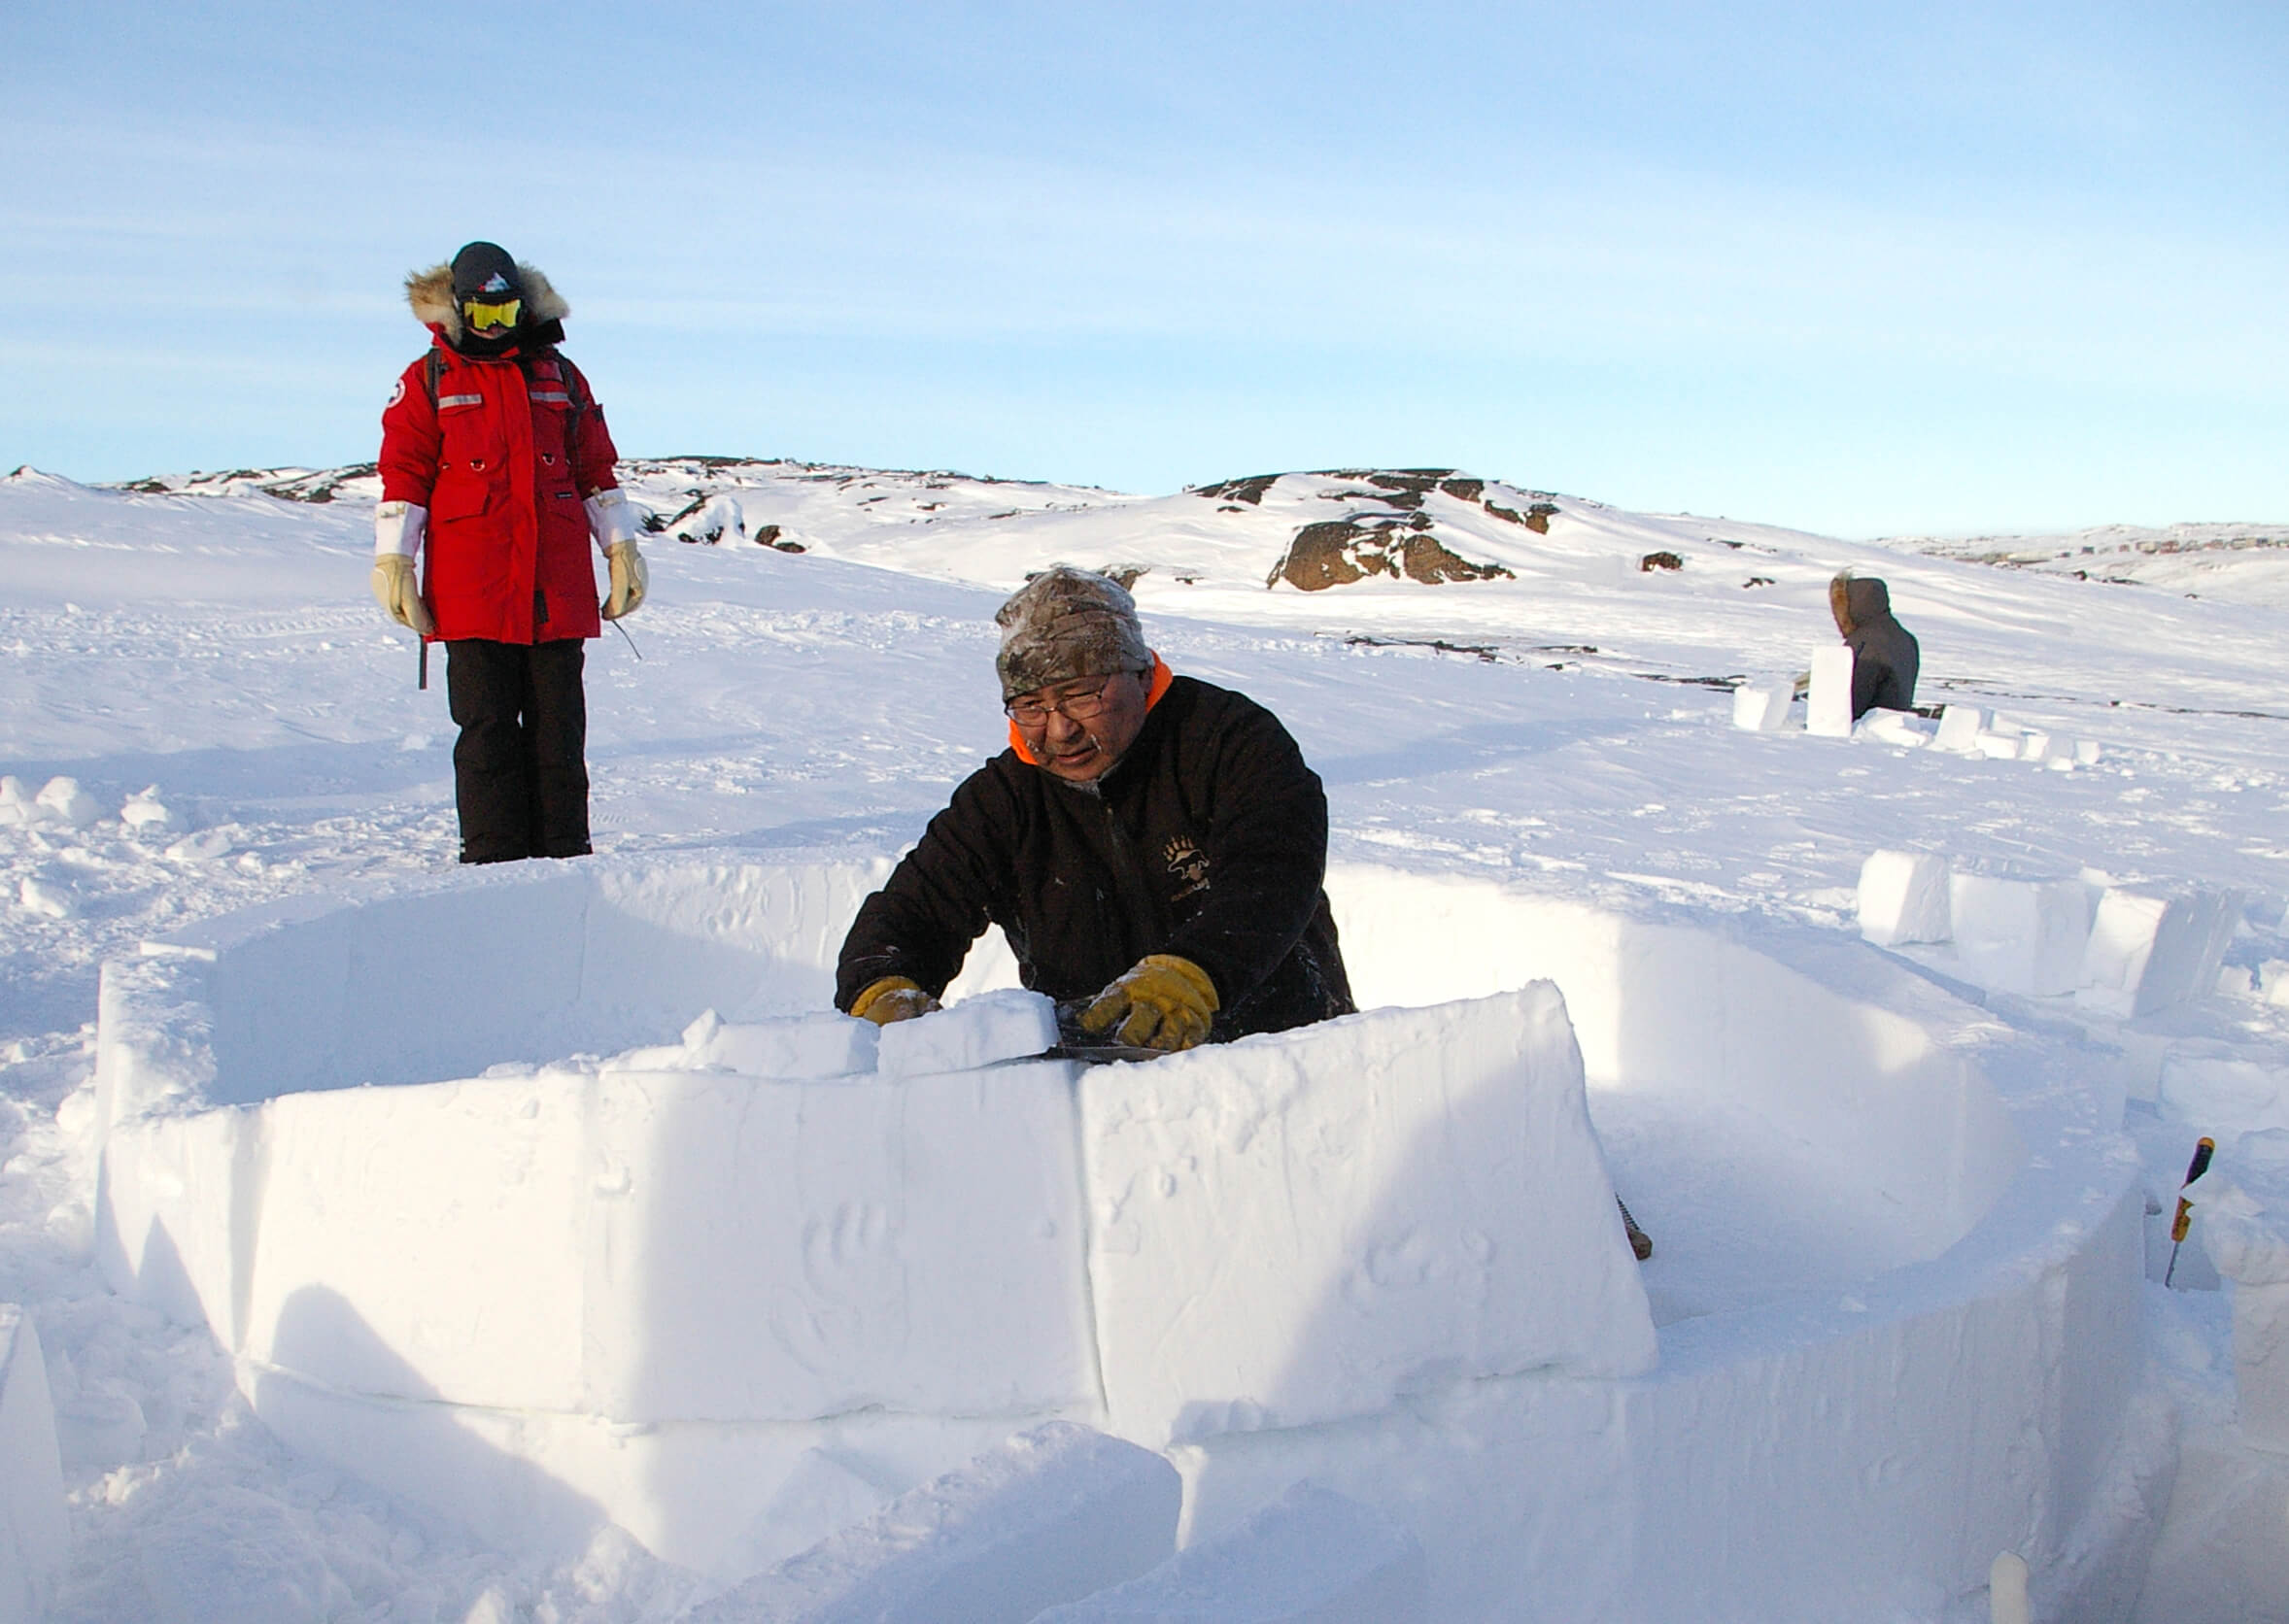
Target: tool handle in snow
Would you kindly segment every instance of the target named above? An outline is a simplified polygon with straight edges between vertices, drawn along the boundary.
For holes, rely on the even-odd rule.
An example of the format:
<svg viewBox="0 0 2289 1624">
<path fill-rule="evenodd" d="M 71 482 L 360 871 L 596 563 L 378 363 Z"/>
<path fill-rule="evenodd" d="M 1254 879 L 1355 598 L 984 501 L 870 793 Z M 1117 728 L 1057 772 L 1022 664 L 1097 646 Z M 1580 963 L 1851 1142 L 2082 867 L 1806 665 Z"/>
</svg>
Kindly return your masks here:
<svg viewBox="0 0 2289 1624">
<path fill-rule="evenodd" d="M 2189 1185 L 2199 1179 L 2206 1170 L 2215 1148 L 2213 1139 L 2205 1136 L 2199 1140 L 2184 1182 Z M 2190 1221 L 2194 1203 L 2181 1194 L 2171 1225 L 2171 1236 L 2173 1243 L 2182 1243 L 2190 1230 Z"/>
<path fill-rule="evenodd" d="M 428 641 L 425 638 L 417 638 L 419 652 L 418 670 L 418 690 L 427 691 L 428 680 Z"/>
</svg>

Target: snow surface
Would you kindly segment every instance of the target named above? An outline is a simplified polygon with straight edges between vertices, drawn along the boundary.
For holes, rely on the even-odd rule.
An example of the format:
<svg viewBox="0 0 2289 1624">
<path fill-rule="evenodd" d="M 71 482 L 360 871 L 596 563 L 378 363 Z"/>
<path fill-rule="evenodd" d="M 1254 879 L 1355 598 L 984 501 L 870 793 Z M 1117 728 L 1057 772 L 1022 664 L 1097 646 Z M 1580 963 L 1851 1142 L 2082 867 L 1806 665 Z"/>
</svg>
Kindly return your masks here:
<svg viewBox="0 0 2289 1624">
<path fill-rule="evenodd" d="M 1241 686 L 1283 716 L 1329 785 L 1339 857 L 1402 871 L 1412 901 L 1467 875 L 1526 887 L 1556 906 L 1745 932 L 1853 933 L 1862 863 L 1878 848 L 1930 852 L 2004 879 L 2237 896 L 2222 992 L 2132 1018 L 1980 984 L 1949 948 L 1903 947 L 1896 963 L 1965 997 L 1999 1037 L 2040 1045 L 2070 1034 L 2083 1062 L 2045 1086 L 2111 1101 L 2140 1153 L 2145 1195 L 2167 1214 L 2196 1133 L 2215 1134 L 2225 1181 L 2256 1130 L 2289 1126 L 2289 1011 L 2263 997 L 2283 942 L 2284 550 L 2257 546 L 2148 555 L 2191 575 L 2140 587 L 1551 497 L 1546 532 L 1490 514 L 1539 494 L 1491 485 L 1477 503 L 1433 489 L 1421 506 L 1452 552 L 1513 576 L 1434 586 L 1383 576 L 1315 593 L 1263 585 L 1305 522 L 1396 516 L 1364 480 L 1289 475 L 1257 495 L 1140 497 L 920 475 L 687 462 L 631 465 L 635 497 L 665 521 L 700 494 L 804 548 L 653 545 L 655 595 L 624 643 L 591 646 L 592 758 L 600 849 L 719 863 L 822 852 L 862 867 L 895 852 L 1002 736 L 987 670 L 993 603 L 1041 562 L 1132 565 L 1156 644 L 1178 668 Z M 356 479 L 296 478 L 299 501 L 256 492 L 266 479 L 204 482 L 201 495 L 96 491 L 27 471 L 0 483 L 0 533 L 13 590 L 0 614 L 0 761 L 18 807 L 69 777 L 99 816 L 0 820 L 0 893 L 12 905 L 0 968 L 0 1299 L 27 1306 L 46 1349 L 73 1535 L 54 1617 L 667 1618 L 711 1588 L 607 1528 L 574 1555 L 490 1542 L 287 1446 L 256 1420 L 213 1334 L 109 1293 L 94 1270 L 95 1150 L 114 1112 L 95 1098 L 96 966 L 186 926 L 252 904 L 320 912 L 445 871 L 454 846 L 443 693 L 414 694 L 411 654 L 362 596 L 372 496 Z M 1992 1178 L 1912 1185 L 1908 1234 L 1850 1217 L 1902 1202 L 1865 1168 L 1916 1165 L 1841 1108 L 1794 1162 L 1764 1096 L 1679 1042 L 1639 1058 L 1619 1032 L 1707 1030 L 1593 1010 L 1567 986 L 1607 1163 L 1661 1249 L 1644 1271 L 1668 1370 L 1709 1358 L 1731 1313 L 1884 1314 L 1849 1283 L 1884 1253 L 1901 1281 L 1961 1239 Z M 2081 1473 L 2121 1515 L 2036 1538 L 2035 1615 L 2205 1620 L 2280 1616 L 2289 1470 L 2241 1441 L 2235 1416 L 2230 1291 L 2148 1287 L 2138 1313 L 2156 1349 L 2151 1372 L 2071 1373 L 2052 1425 L 2071 1434 L 2111 1404 L 2120 1463 Z M 1733 683 L 1784 680 L 1826 639 L 1825 582 L 1840 566 L 1881 576 L 1925 652 L 1924 698 L 1979 707 L 1981 755 L 1732 727 Z M 1784 1506 L 1727 1559 L 1693 1539 L 1714 1506 L 1754 1497 L 1722 1448 L 1698 1466 L 1657 1452 L 1606 1481 L 1664 1540 L 1621 1555 L 1671 1602 L 1740 1564 L 1768 1571 L 1782 1608 L 1811 1615 L 1834 1571 L 1800 1554 Z M 1889 1338 L 1870 1387 L 1827 1370 L 1741 1389 L 1743 1426 L 1786 1426 L 1781 1457 L 1823 1446 L 1813 1413 L 1919 1476 L 1919 1430 L 1849 1396 L 1897 1381 L 1899 1411 L 1965 1408 L 2012 1429 L 2012 1395 L 1946 1390 L 1959 1343 Z M 320 1010 L 275 1009 L 210 1046 L 219 1077 L 251 1057 L 318 1087 L 468 1075 L 405 1042 L 452 989 L 408 964 L 393 989 L 395 1078 L 346 1075 Z M 1237 1526 L 1303 1476 L 1324 1437 L 1258 1434 L 1184 1458 L 1193 1534 Z M 479 1059 L 538 1064 L 674 1038 L 704 1008 L 736 1025 L 799 1012 L 742 1007 L 751 964 L 689 953 L 690 998 L 673 1023 L 622 1036 L 539 1028 Z M 1418 1401 L 1406 1423 L 1519 1468 L 1560 1419 L 1591 1416 L 1550 1387 L 1528 1407 Z M 1428 1003 L 1530 980 L 1488 934 L 1425 953 L 1423 930 L 1382 998 Z M 826 1448 L 806 1454 L 798 1498 L 834 1531 L 903 1487 L 897 1463 Z M 1544 1546 L 1458 1515 L 1453 1533 L 1524 1606 L 1596 1523 L 1550 1522 Z M 1741 1438 L 1690 1382 L 1635 1400 L 1631 1436 Z M 1958 1526 L 1944 1485 L 1889 1506 L 1909 1528 L 1820 1524 L 1874 1561 L 1917 1529 Z M 1991 1548 L 1952 1561 L 1961 1588 L 1888 1603 L 1902 1617 L 1978 1617 Z M 1804 991 L 1757 1011 L 1797 1032 L 1860 971 L 1843 959 L 1809 963 Z M 2146 1602 L 2135 1601 L 2145 1545 L 2118 1535 L 2167 1505 Z M 2090 742 L 2096 754 L 2025 759 L 2029 733 Z M 1696 1065 L 1743 1094 L 1661 1084 Z M 1384 1489 L 1407 1486 L 1409 1451 L 1388 1439 Z M 1684 568 L 1639 570 L 1660 549 Z"/>
</svg>

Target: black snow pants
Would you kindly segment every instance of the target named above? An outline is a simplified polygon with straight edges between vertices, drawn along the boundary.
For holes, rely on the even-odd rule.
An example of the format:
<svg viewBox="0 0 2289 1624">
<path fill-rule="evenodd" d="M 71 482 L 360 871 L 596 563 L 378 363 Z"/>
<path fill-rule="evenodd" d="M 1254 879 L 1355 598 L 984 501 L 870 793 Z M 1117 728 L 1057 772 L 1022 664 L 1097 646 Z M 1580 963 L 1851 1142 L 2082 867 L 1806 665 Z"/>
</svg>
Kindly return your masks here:
<svg viewBox="0 0 2289 1624">
<path fill-rule="evenodd" d="M 447 681 L 450 714 L 461 729 L 453 753 L 461 847 L 460 862 L 474 863 L 586 855 L 591 851 L 588 809 L 589 781 L 585 765 L 584 642 L 577 638 L 524 645 L 475 639 L 449 641 Z"/>
</svg>

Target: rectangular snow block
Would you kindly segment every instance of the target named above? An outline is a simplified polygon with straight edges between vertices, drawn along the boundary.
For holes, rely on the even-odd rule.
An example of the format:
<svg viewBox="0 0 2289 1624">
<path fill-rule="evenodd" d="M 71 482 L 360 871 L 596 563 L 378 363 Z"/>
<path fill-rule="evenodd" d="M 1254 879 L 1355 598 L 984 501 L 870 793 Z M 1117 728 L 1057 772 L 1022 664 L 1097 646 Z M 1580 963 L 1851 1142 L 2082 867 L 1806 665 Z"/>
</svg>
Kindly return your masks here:
<svg viewBox="0 0 2289 1624">
<path fill-rule="evenodd" d="M 0 1303 L 0 1624 L 35 1624 L 45 1617 L 67 1560 L 69 1539 L 54 1416 L 36 1328 L 18 1306 Z"/>
<path fill-rule="evenodd" d="M 2133 1018 L 2207 996 L 2216 987 L 2224 954 L 2229 949 L 2239 911 L 2238 894 L 2204 890 L 2170 894 L 2112 887 L 2100 897 L 2079 974 L 2078 1005 L 2122 1018 Z"/>
<path fill-rule="evenodd" d="M 1819 736 L 1849 737 L 1853 728 L 1852 694 L 1855 657 L 1851 647 L 1842 644 L 1818 648 L 1811 656 L 1806 731 Z"/>
<path fill-rule="evenodd" d="M 2016 731 L 2005 732 L 1989 729 L 1980 731 L 1974 739 L 1977 753 L 1991 760 L 2021 760 L 2023 735 Z"/>
<path fill-rule="evenodd" d="M 721 1070 L 756 1078 L 817 1079 L 872 1073 L 875 1068 L 879 1029 L 870 1022 L 831 1012 L 727 1024 L 710 1008 L 685 1028 L 680 1044 L 639 1049 L 604 1062 L 605 1070 Z"/>
<path fill-rule="evenodd" d="M 1733 727 L 1747 730 L 1782 731 L 1789 723 L 1794 695 L 1794 683 L 1782 682 L 1738 685 L 1733 691 Z"/>
<path fill-rule="evenodd" d="M 2234 1282 L 2232 1341 L 2236 1377 L 2236 1413 L 2242 1440 L 2259 1448 L 2289 1453 L 2289 1204 L 2277 1180 L 2258 1178 L 2248 1190 L 2229 1185 L 2217 1189 L 2214 1174 L 2193 1187 L 2202 1244 L 2220 1274 Z M 2243 1140 L 2244 1146 L 2261 1136 L 2253 1133 Z"/>
<path fill-rule="evenodd" d="M 1858 887 L 1858 917 L 1863 938 L 1882 947 L 1910 942 L 1941 942 L 1950 939 L 1950 867 L 1946 860 L 1938 855 L 1881 849 L 1864 860 Z"/>
<path fill-rule="evenodd" d="M 1138 1064 L 1091 1067 L 1080 1086 L 1097 1342 L 1113 1431 L 1156 1447 L 1231 1431 L 1302 1426 L 1375 1413 L 1421 1380 L 1503 1375 L 1542 1368 L 1589 1376 L 1632 1375 L 1651 1368 L 1657 1353 L 1649 1307 L 1587 1112 L 1580 1052 L 1556 987 L 1540 981 L 1518 991 L 1423 1009 L 1388 1009 Z"/>
<path fill-rule="evenodd" d="M 1190 1545 L 1150 1573 L 1095 1596 L 1042 1612 L 1033 1624 L 1407 1624 L 1427 1617 L 1427 1566 L 1420 1543 L 1382 1512 L 1305 1481 L 1224 1535 Z"/>
<path fill-rule="evenodd" d="M 1986 727 L 1989 713 L 1980 707 L 1949 703 L 1943 708 L 1934 744 L 1940 750 L 1968 754 L 1977 752 L 1976 735 Z"/>
<path fill-rule="evenodd" d="M 157 1195 L 121 1191 L 119 1210 L 143 1225 L 129 1250 L 155 1297 L 173 1276 L 233 1352 L 342 1393 L 594 1414 L 617 1422 L 812 1420 L 875 1405 L 935 1414 L 1044 1415 L 1088 1403 L 1094 1393 L 1071 1062 L 892 1081 L 870 1077 L 770 1082 L 715 1071 L 568 1073 L 291 1096 L 252 1110 L 132 1125 L 139 1167 L 177 1168 Z M 406 1202 L 406 1188 L 436 1190 L 435 1201 Z"/>
<path fill-rule="evenodd" d="M 685 1615 L 691 1624 L 946 1624 L 967 1620 L 1021 1621 L 1074 1599 L 1121 1583 L 1166 1559 L 1173 1552 L 1182 1486 L 1176 1469 L 1159 1455 L 1069 1422 L 1040 1425 L 961 1469 L 903 1496 L 865 1521 L 845 1529 Z"/>
<path fill-rule="evenodd" d="M 214 1200 L 233 1236 L 226 1315 L 208 1315 L 232 1351 L 350 1393 L 520 1407 L 579 1408 L 585 1403 L 583 1313 L 592 1150 L 584 1126 L 584 1079 L 545 1072 L 536 1076 L 293 1095 L 234 1114 L 239 1139 L 212 1176 L 228 1180 Z M 433 1200 L 407 1201 L 406 1190 L 433 1191 Z"/>
<path fill-rule="evenodd" d="M 2090 924 L 2088 895 L 2079 879 L 2023 880 L 1958 871 L 1951 876 L 1949 904 L 1955 952 L 1972 978 L 1987 987 L 2029 996 L 2058 996 L 2072 993 L 2078 984 Z"/>
<path fill-rule="evenodd" d="M 1090 1404 L 1094 1395 L 1073 1062 L 1042 1062 L 963 1073 L 766 1084 L 709 1073 L 607 1075 L 599 1081 L 585 1185 L 594 1192 L 585 1235 L 590 1404 L 618 1420 L 808 1420 L 873 1406 L 939 1415 L 1041 1415 Z"/>
<path fill-rule="evenodd" d="M 1056 1044 L 1059 1036 L 1054 1002 L 1043 995 L 1017 989 L 975 995 L 937 1012 L 882 1028 L 878 1053 L 878 1071 L 887 1078 L 967 1070 L 1002 1061 L 1041 1055 Z"/>
<path fill-rule="evenodd" d="M 1877 707 L 1867 712 L 1854 727 L 1855 735 L 1868 738 L 1877 742 L 1904 748 L 1922 748 L 1931 741 L 1930 725 L 1922 718 L 1908 712 Z"/>
</svg>

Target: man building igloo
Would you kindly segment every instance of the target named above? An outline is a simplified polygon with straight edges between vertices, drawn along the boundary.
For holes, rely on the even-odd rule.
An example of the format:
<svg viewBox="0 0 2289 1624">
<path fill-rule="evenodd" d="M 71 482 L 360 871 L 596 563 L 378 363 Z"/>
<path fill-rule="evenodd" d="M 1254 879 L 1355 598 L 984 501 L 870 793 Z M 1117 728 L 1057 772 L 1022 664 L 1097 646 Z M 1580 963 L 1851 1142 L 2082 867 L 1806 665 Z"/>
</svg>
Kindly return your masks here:
<svg viewBox="0 0 2289 1624">
<path fill-rule="evenodd" d="M 1321 1021 L 1355 1009 L 1323 883 L 1328 827 L 1325 792 L 1278 718 L 1244 695 L 1172 671 L 1146 644 L 1130 592 L 1106 576 L 1059 565 L 1035 578 L 1001 607 L 997 667 L 1009 724 L 1009 747 L 964 782 L 883 887 L 862 905 L 838 957 L 837 1006 L 883 1025 L 931 1011 L 987 923 L 1002 926 L 1027 987 L 1076 1008 L 1083 1032 L 1168 1051 Z"/>
</svg>

